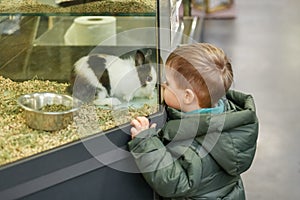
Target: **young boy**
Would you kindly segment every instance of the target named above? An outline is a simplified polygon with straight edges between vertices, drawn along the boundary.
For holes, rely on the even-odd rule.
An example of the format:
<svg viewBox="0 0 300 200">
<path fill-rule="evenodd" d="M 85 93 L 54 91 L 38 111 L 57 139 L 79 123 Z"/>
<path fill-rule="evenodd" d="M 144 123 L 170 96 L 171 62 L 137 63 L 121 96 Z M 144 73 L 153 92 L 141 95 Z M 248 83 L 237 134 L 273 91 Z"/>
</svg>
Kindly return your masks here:
<svg viewBox="0 0 300 200">
<path fill-rule="evenodd" d="M 254 102 L 252 97 L 236 91 L 229 90 L 233 80 L 233 74 L 230 62 L 222 50 L 209 44 L 199 43 L 179 47 L 170 54 L 166 62 L 166 82 L 163 86 L 163 95 L 167 108 L 168 118 L 164 127 L 160 131 L 155 131 L 155 124 L 151 125 L 146 117 L 139 117 L 131 121 L 132 126 L 131 130 L 132 140 L 127 144 L 140 170 L 148 183 L 163 199 L 200 199 L 213 200 L 220 199 L 241 200 L 245 199 L 244 189 L 240 175 L 250 167 L 254 157 L 258 132 L 258 121 L 256 116 Z"/>
</svg>

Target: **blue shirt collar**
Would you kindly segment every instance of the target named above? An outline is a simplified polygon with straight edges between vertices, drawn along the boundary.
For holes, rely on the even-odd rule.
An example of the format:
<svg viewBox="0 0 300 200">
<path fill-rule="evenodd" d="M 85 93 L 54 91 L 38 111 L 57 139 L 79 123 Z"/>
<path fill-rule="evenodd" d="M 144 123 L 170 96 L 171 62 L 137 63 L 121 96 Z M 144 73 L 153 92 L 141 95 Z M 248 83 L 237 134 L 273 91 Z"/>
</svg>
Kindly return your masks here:
<svg viewBox="0 0 300 200">
<path fill-rule="evenodd" d="M 214 114 L 218 114 L 223 113 L 225 108 L 224 103 L 225 102 L 221 99 L 220 99 L 217 106 L 212 108 L 203 108 L 195 110 L 188 112 L 184 113 L 187 114 L 205 114 L 209 113 Z"/>
</svg>

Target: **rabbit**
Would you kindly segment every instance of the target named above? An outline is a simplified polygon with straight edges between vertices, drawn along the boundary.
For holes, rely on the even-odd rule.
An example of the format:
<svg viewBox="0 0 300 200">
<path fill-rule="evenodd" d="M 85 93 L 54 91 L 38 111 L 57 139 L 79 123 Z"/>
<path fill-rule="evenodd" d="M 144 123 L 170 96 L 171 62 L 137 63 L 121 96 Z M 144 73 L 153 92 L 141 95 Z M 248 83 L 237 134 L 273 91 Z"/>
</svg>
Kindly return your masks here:
<svg viewBox="0 0 300 200">
<path fill-rule="evenodd" d="M 80 58 L 74 65 L 70 81 L 70 92 L 73 93 L 73 96 L 85 102 L 89 101 L 93 101 L 95 105 L 102 105 L 115 106 L 120 105 L 123 101 L 128 102 L 134 98 L 153 98 L 154 90 L 156 86 L 157 76 L 155 68 L 150 61 L 151 50 L 148 50 L 145 55 L 141 50 L 137 50 L 134 56 L 126 59 L 123 59 L 113 55 L 101 54 L 93 54 Z"/>
</svg>

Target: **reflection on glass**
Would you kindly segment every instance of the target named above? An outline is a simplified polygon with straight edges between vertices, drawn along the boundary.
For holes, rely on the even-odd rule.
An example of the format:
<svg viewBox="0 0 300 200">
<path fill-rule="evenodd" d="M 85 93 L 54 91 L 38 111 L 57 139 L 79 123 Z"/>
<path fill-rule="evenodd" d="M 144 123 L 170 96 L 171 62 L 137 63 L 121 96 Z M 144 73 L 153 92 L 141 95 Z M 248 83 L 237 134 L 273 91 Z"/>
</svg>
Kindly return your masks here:
<svg viewBox="0 0 300 200">
<path fill-rule="evenodd" d="M 158 111 L 159 89 L 157 85 L 158 62 L 156 1 L 138 1 L 134 4 L 126 1 L 99 1 L 62 7 L 58 6 L 56 1 L 40 0 L 0 0 L 0 28 L 1 32 L 0 43 L 0 133 L 0 166 L 80 139 L 95 134 L 103 134 L 112 129 L 129 122 L 133 118 L 139 115 L 148 116 Z M 66 94 L 82 99 L 84 103 L 79 111 L 74 115 L 73 120 L 66 128 L 55 131 L 48 131 L 36 130 L 28 127 L 24 118 L 24 110 L 18 106 L 16 99 L 22 95 L 37 92 L 51 92 L 61 94 Z M 9 20 L 14 20 L 15 28 L 8 34 L 3 27 L 3 23 Z M 98 9 L 106 8 L 105 12 Z"/>
</svg>

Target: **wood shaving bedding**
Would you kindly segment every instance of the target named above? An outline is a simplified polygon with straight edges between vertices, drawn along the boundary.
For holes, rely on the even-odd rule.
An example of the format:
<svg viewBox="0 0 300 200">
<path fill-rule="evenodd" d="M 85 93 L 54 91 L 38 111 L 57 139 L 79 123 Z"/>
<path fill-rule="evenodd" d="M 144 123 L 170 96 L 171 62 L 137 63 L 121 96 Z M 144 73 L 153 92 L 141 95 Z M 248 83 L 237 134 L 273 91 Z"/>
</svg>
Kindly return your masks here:
<svg viewBox="0 0 300 200">
<path fill-rule="evenodd" d="M 98 134 L 104 131 L 128 122 L 137 116 L 146 116 L 154 113 L 158 110 L 157 106 L 154 106 L 146 104 L 140 108 L 130 108 L 123 110 L 114 110 L 101 108 L 89 105 L 84 105 L 74 117 L 74 121 L 64 129 L 50 132 L 47 131 L 35 130 L 28 127 L 25 122 L 23 109 L 17 104 L 16 100 L 20 95 L 36 92 L 52 92 L 64 94 L 68 85 L 67 83 L 61 83 L 45 80 L 30 80 L 22 82 L 15 82 L 9 79 L 0 76 L 0 161 L 0 166 L 13 162 L 20 159 L 28 157 L 41 152 L 46 151 L 65 144 L 79 140 L 84 137 L 94 134 Z"/>
</svg>

